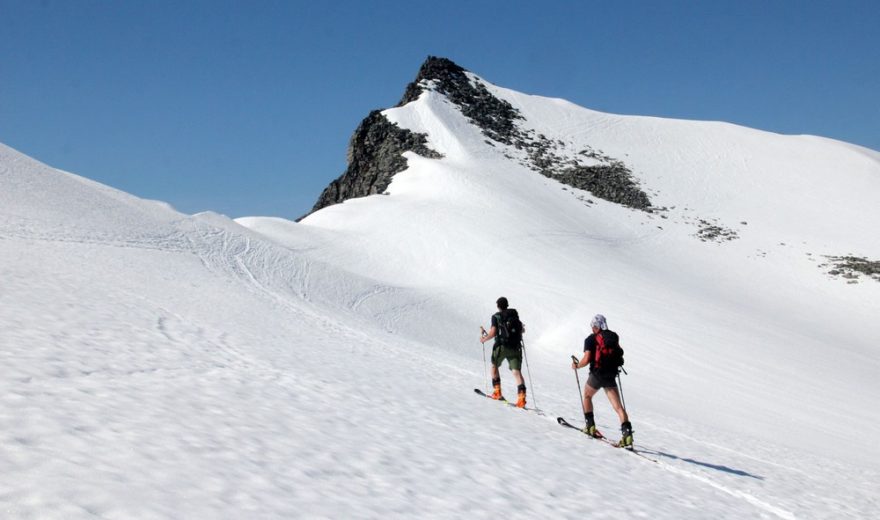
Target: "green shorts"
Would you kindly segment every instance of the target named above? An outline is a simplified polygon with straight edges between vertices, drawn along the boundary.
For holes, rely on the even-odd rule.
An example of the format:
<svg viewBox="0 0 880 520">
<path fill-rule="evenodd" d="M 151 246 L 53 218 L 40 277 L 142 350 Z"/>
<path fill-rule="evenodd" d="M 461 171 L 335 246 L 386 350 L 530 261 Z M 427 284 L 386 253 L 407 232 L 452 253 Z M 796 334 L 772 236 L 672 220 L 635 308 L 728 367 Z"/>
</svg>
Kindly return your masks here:
<svg viewBox="0 0 880 520">
<path fill-rule="evenodd" d="M 509 370 L 521 370 L 522 364 L 522 348 L 509 348 L 498 345 L 493 347 L 492 356 L 492 364 L 497 367 L 500 367 L 505 359 L 508 361 Z"/>
</svg>

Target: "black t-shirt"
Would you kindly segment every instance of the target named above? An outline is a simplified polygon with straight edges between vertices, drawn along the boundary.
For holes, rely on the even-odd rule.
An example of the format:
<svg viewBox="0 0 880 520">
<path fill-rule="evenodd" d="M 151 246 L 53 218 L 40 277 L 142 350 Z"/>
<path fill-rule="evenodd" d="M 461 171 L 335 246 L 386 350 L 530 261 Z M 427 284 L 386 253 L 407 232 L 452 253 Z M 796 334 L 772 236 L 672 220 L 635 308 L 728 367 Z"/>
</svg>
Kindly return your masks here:
<svg viewBox="0 0 880 520">
<path fill-rule="evenodd" d="M 596 349 L 598 344 L 596 338 L 596 334 L 590 334 L 584 341 L 584 352 L 591 352 L 590 371 L 594 371 L 594 364 L 596 357 Z M 603 330 L 599 332 L 601 333 L 606 345 L 613 345 L 619 343 L 619 338 L 617 334 L 610 330 Z"/>
</svg>

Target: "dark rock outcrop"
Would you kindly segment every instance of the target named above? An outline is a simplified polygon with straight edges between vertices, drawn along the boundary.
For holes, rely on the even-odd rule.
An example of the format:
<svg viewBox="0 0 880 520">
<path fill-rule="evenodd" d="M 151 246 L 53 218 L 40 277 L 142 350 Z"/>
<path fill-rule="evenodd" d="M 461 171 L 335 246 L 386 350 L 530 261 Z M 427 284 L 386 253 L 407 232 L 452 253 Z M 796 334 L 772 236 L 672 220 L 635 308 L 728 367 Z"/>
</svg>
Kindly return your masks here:
<svg viewBox="0 0 880 520">
<path fill-rule="evenodd" d="M 725 227 L 719 223 L 716 218 L 713 222 L 703 219 L 698 219 L 698 231 L 694 236 L 704 242 L 712 242 L 721 243 L 738 239 L 739 235 L 736 231 Z"/>
<path fill-rule="evenodd" d="M 442 94 L 461 109 L 464 116 L 481 129 L 486 136 L 498 142 L 506 144 L 514 144 L 514 140 L 521 136 L 515 122 L 523 117 L 509 102 L 499 99 L 492 95 L 484 85 L 478 81 L 471 81 L 466 70 L 448 59 L 429 56 L 420 69 L 415 80 L 407 86 L 403 97 L 397 106 L 402 106 L 417 99 L 425 89 L 429 89 Z"/>
<path fill-rule="evenodd" d="M 580 151 L 572 157 L 567 157 L 559 152 L 562 143 L 551 141 L 541 134 L 531 140 L 521 142 L 528 155 L 529 166 L 534 170 L 549 178 L 554 179 L 568 186 L 587 191 L 598 198 L 643 211 L 651 211 L 652 204 L 648 196 L 640 188 L 631 171 L 623 162 L 589 148 Z M 581 164 L 581 160 L 593 163 L 589 165 Z"/>
<path fill-rule="evenodd" d="M 350 141 L 347 156 L 348 167 L 342 176 L 333 181 L 322 193 L 310 213 L 345 200 L 384 192 L 395 174 L 406 169 L 408 163 L 402 154 L 408 150 L 425 157 L 438 158 L 443 156 L 427 146 L 426 135 L 412 132 L 401 128 L 387 119 L 380 111 L 376 110 L 361 122 Z"/>
<path fill-rule="evenodd" d="M 829 262 L 821 265 L 823 268 L 832 267 L 827 273 L 834 277 L 841 277 L 845 279 L 850 283 L 857 283 L 860 276 L 862 276 L 880 282 L 880 261 L 873 260 L 863 257 L 859 257 L 852 255 L 846 255 L 842 256 L 826 256 Z"/>
</svg>

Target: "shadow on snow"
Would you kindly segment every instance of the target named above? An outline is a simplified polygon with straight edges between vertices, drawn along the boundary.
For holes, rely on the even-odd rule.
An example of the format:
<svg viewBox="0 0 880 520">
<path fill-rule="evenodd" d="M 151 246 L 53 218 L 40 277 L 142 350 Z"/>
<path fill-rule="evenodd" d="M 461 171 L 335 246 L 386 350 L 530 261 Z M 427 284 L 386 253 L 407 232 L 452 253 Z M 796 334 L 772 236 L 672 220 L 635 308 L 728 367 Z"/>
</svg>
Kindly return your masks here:
<svg viewBox="0 0 880 520">
<path fill-rule="evenodd" d="M 759 480 L 764 480 L 764 477 L 752 474 L 745 471 L 718 464 L 714 464 L 680 456 L 657 450 L 643 449 L 638 450 L 647 454 L 653 454 L 658 456 L 681 461 L 707 468 L 739 476 L 753 478 Z"/>
</svg>

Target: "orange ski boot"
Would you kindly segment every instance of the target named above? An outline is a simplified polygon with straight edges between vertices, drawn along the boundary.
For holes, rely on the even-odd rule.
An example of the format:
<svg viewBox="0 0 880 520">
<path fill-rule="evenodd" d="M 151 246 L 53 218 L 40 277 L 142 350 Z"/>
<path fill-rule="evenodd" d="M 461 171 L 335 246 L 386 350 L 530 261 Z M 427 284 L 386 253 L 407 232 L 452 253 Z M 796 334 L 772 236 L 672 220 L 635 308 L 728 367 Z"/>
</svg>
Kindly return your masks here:
<svg viewBox="0 0 880 520">
<path fill-rule="evenodd" d="M 516 404 L 516 407 L 521 408 L 526 408 L 526 389 L 525 385 L 520 385 L 518 388 L 518 396 Z"/>
</svg>

